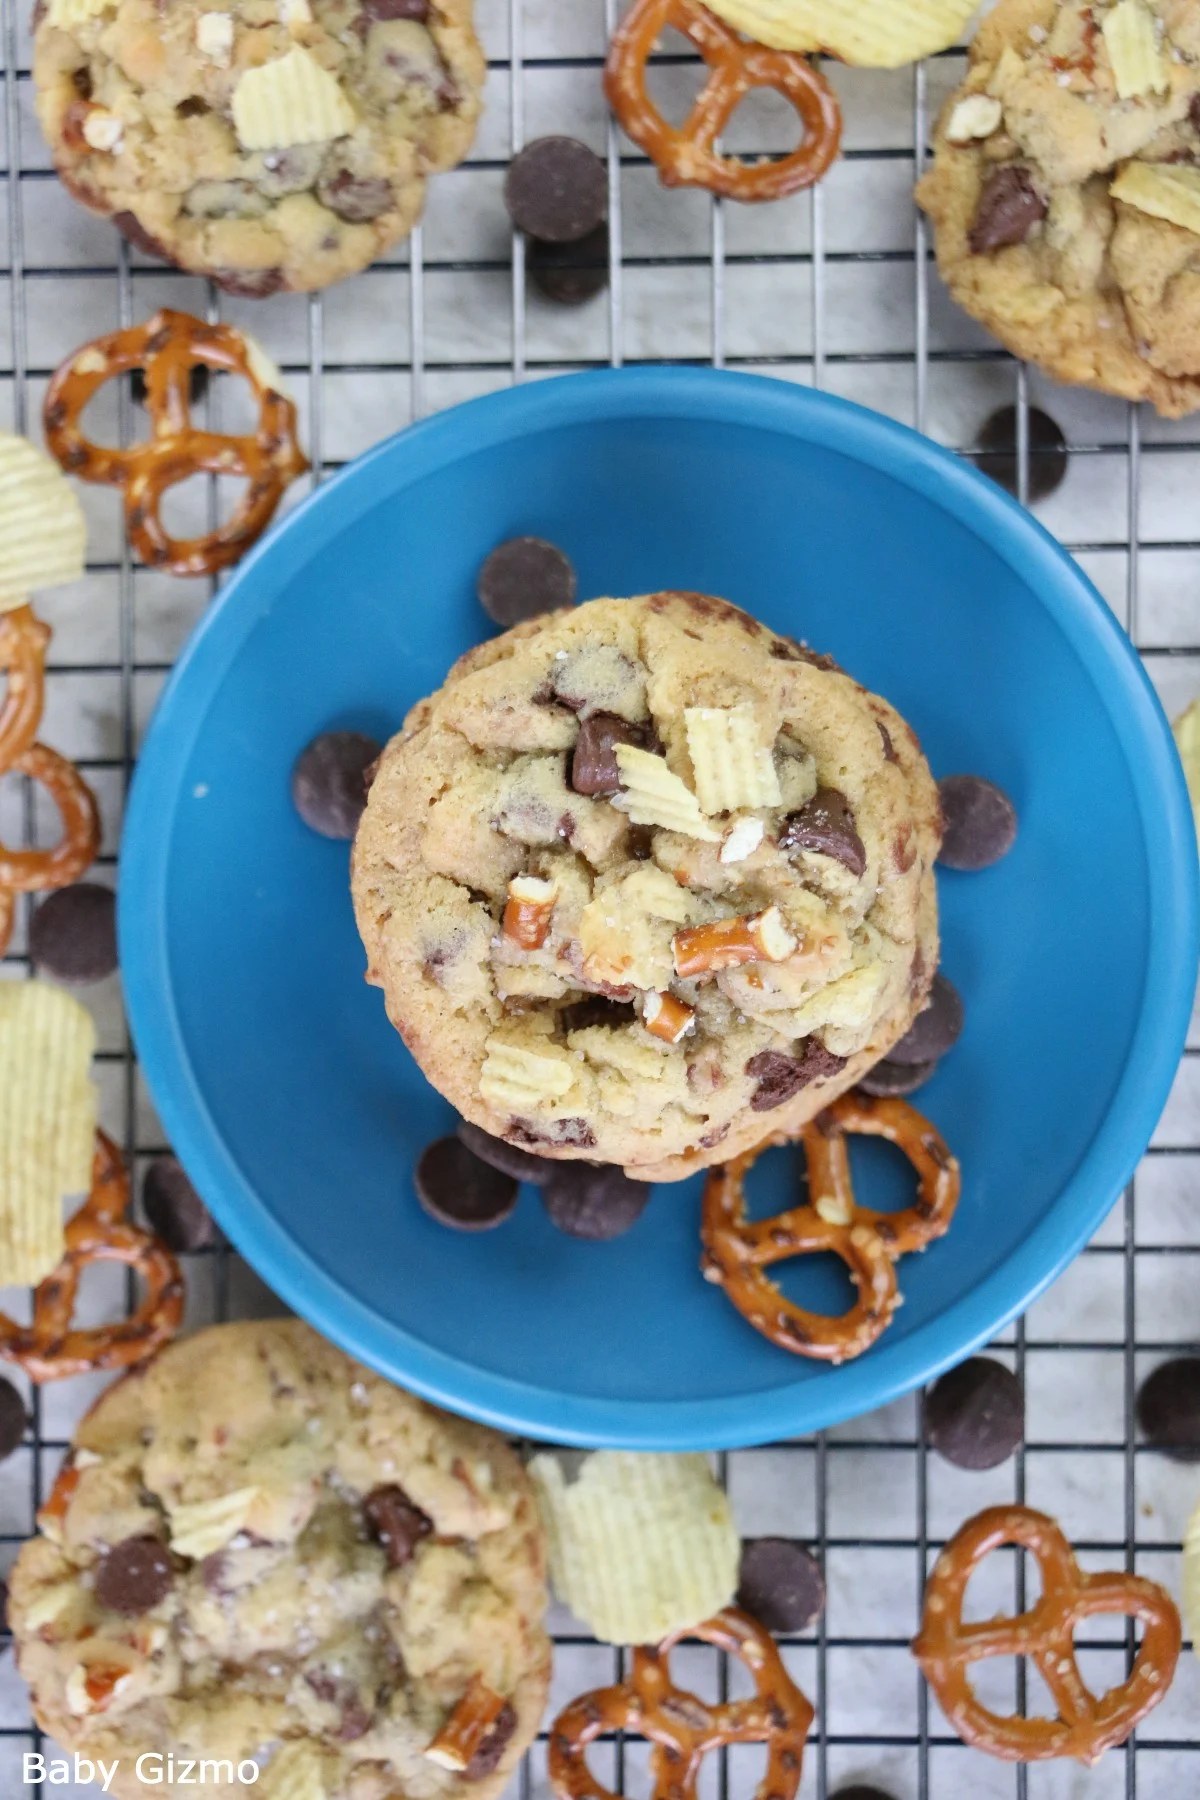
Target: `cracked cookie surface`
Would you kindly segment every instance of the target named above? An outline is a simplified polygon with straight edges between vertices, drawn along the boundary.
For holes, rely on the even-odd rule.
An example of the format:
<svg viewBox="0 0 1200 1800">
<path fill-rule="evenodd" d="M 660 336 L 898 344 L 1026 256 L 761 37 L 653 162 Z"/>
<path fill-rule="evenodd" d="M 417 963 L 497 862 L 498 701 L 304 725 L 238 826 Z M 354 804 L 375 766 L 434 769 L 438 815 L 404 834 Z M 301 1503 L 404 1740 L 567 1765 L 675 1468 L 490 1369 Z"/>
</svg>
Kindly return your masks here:
<svg viewBox="0 0 1200 1800">
<path fill-rule="evenodd" d="M 43 1534 L 25 1545 L 10 1576 L 9 1621 L 39 1724 L 67 1749 L 120 1766 L 111 1791 L 128 1800 L 176 1791 L 135 1774 L 139 1755 L 260 1763 L 263 1800 L 486 1800 L 504 1787 L 542 1717 L 549 1674 L 543 1541 L 531 1490 L 517 1456 L 495 1433 L 436 1411 L 356 1364 L 297 1320 L 225 1325 L 180 1342 L 109 1390 L 80 1424 L 56 1496 L 38 1519 Z M 467 1774 L 452 1773 L 424 1753 L 478 1676 L 505 1707 Z M 243 1784 L 207 1778 L 204 1791 L 220 1800 L 246 1792 Z"/>
<path fill-rule="evenodd" d="M 462 657 L 439 692 L 417 704 L 381 759 L 353 850 L 352 887 L 360 933 L 391 1019 L 432 1084 L 482 1129 L 546 1156 L 618 1163 L 643 1179 L 673 1180 L 797 1127 L 850 1085 L 902 1035 L 924 1003 L 939 954 L 933 865 L 941 835 L 937 792 L 915 736 L 893 708 L 839 670 L 723 601 L 694 593 L 593 602 L 519 626 Z"/>
<path fill-rule="evenodd" d="M 1181 416 L 1200 406 L 1200 11 L 1191 0 L 1001 0 L 975 34 L 965 81 L 944 108 L 936 131 L 934 163 L 917 187 L 917 199 L 935 224 L 938 268 L 956 301 L 1014 352 L 1060 380 L 1151 403 L 1166 417 Z"/>
<path fill-rule="evenodd" d="M 33 47 L 38 119 L 66 187 L 88 207 L 109 214 L 136 246 L 247 296 L 321 288 L 364 268 L 409 232 L 420 215 L 427 174 L 461 162 L 474 135 L 486 65 L 472 26 L 472 0 L 175 0 L 165 10 L 153 0 L 39 0 Z"/>
</svg>

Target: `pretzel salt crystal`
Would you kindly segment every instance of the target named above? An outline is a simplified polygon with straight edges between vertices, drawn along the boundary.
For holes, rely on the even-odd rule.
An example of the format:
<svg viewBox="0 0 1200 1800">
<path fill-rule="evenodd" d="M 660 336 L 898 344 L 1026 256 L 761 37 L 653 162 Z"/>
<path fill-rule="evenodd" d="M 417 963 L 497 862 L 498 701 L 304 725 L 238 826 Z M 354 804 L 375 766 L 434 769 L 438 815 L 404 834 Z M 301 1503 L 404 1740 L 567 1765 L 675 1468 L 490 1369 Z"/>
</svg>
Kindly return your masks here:
<svg viewBox="0 0 1200 1800">
<path fill-rule="evenodd" d="M 723 196 L 752 203 L 780 198 L 818 181 L 836 157 L 841 137 L 841 116 L 837 97 L 822 76 L 799 54 L 752 44 L 695 0 L 635 0 L 610 43 L 604 85 L 612 109 L 629 137 L 646 151 L 656 165 L 664 186 L 699 185 Z M 716 142 L 745 95 L 754 88 L 772 88 L 790 102 L 805 126 L 800 147 L 779 160 L 750 163 L 716 150 Z M 694 45 L 710 69 L 708 80 L 682 127 L 672 127 L 648 95 L 647 63 L 663 30 L 674 27 Z"/>
<path fill-rule="evenodd" d="M 558 1800 L 617 1800 L 592 1774 L 585 1759 L 588 1745 L 607 1732 L 628 1731 L 649 1738 L 654 1745 L 650 1761 L 653 1800 L 696 1800 L 697 1782 L 705 1756 L 732 1743 L 764 1743 L 767 1749 L 766 1767 L 755 1800 L 794 1800 L 801 1776 L 804 1745 L 814 1717 L 813 1707 L 791 1680 L 773 1639 L 757 1621 L 736 1607 L 727 1607 L 712 1620 L 672 1634 L 656 1647 L 635 1648 L 626 1681 L 580 1696 L 562 1711 L 550 1729 L 548 1760 L 549 1781 Z M 713 1705 L 673 1683 L 668 1659 L 676 1645 L 695 1638 L 740 1659 L 754 1682 L 752 1697 Z"/>
<path fill-rule="evenodd" d="M 708 1174 L 702 1211 L 703 1273 L 722 1287 L 750 1324 L 782 1348 L 804 1356 L 838 1363 L 861 1354 L 884 1332 L 900 1303 L 895 1264 L 901 1255 L 924 1248 L 948 1229 L 961 1191 L 959 1165 L 933 1126 L 902 1099 L 874 1099 L 851 1091 L 803 1127 L 802 1140 L 808 1167 L 810 1202 L 754 1224 L 746 1218 L 744 1180 L 761 1149 L 789 1141 L 781 1136 Z M 881 1213 L 859 1206 L 854 1198 L 846 1139 L 848 1133 L 882 1136 L 900 1148 L 918 1173 L 918 1196 L 913 1206 L 899 1213 Z M 831 1252 L 845 1262 L 858 1293 L 854 1306 L 840 1318 L 809 1311 L 788 1300 L 765 1272 L 768 1266 L 792 1256 Z"/>
<path fill-rule="evenodd" d="M 182 1320 L 185 1289 L 178 1262 L 162 1240 L 125 1220 L 130 1198 L 129 1178 L 119 1151 L 105 1133 L 97 1130 L 91 1193 L 65 1227 L 66 1250 L 62 1262 L 35 1288 L 31 1323 L 24 1327 L 0 1311 L 0 1357 L 19 1365 L 34 1382 L 40 1383 L 75 1375 L 127 1367 L 145 1360 L 174 1337 Z M 130 1317 L 87 1329 L 72 1324 L 80 1277 L 88 1264 L 101 1261 L 122 1262 L 143 1278 L 145 1291 Z"/>
<path fill-rule="evenodd" d="M 1071 1547 L 1054 1519 L 1021 1505 L 990 1507 L 966 1523 L 944 1549 L 927 1584 L 921 1629 L 912 1649 L 944 1713 L 965 1743 L 1003 1759 L 1024 1762 L 1069 1756 L 1092 1765 L 1110 1748 L 1120 1743 L 1167 1694 L 1181 1648 L 1181 1623 L 1173 1600 L 1158 1584 L 1130 1573 L 1083 1573 Z M 1043 1593 L 1022 1615 L 966 1624 L 962 1616 L 964 1596 L 974 1570 L 990 1553 L 1012 1545 L 1031 1553 L 1039 1563 Z M 1072 1634 L 1081 1621 L 1100 1614 L 1121 1615 L 1141 1622 L 1144 1634 L 1128 1679 L 1098 1698 L 1084 1685 L 1076 1658 Z M 1059 1713 L 1054 1719 L 999 1715 L 986 1708 L 971 1689 L 969 1671 L 976 1662 L 995 1656 L 1032 1658 L 1050 1691 Z"/>
<path fill-rule="evenodd" d="M 164 308 L 144 324 L 99 338 L 65 360 L 50 381 L 43 408 L 46 443 L 64 469 L 84 480 L 123 488 L 128 539 L 146 564 L 180 575 L 209 574 L 238 560 L 268 525 L 288 484 L 310 466 L 297 443 L 295 404 L 271 386 L 264 359 L 232 325 L 213 324 Z M 150 440 L 123 450 L 98 446 L 83 434 L 80 418 L 95 393 L 113 377 L 137 369 L 144 371 L 146 408 L 152 427 Z M 163 524 L 162 507 L 167 490 L 201 472 L 245 478 L 249 486 L 227 521 L 210 533 L 191 539 L 174 539 Z M 194 366 L 242 377 L 249 383 L 260 409 L 255 433 L 235 436 L 202 430 L 191 423 L 190 378 Z"/>
</svg>

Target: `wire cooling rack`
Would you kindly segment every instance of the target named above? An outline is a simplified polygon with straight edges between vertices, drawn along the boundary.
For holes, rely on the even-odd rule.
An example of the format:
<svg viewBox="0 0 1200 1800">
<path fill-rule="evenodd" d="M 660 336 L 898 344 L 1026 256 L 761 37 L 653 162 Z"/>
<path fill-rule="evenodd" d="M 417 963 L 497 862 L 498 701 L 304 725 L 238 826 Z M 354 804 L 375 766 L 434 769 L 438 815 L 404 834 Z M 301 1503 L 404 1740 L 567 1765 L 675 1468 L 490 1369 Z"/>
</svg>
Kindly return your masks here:
<svg viewBox="0 0 1200 1800">
<path fill-rule="evenodd" d="M 668 194 L 605 114 L 598 71 L 623 0 L 478 0 L 489 63 L 486 115 L 470 161 L 433 183 L 424 225 L 389 260 L 325 296 L 233 302 L 194 279 L 145 262 L 57 184 L 33 117 L 27 20 L 4 0 L 7 267 L 0 285 L 0 422 L 36 436 L 47 375 L 80 342 L 169 304 L 248 326 L 282 366 L 301 407 L 315 479 L 421 414 L 512 382 L 596 364 L 686 360 L 762 370 L 865 402 L 969 454 L 996 407 L 1016 406 L 1016 486 L 1030 493 L 1030 405 L 1053 416 L 1070 447 L 1066 480 L 1036 511 L 1076 556 L 1129 630 L 1170 713 L 1200 691 L 1200 420 L 1164 424 L 1144 409 L 1053 385 L 1012 360 L 946 299 L 910 199 L 932 116 L 962 69 L 961 51 L 891 75 L 828 67 L 845 111 L 844 155 L 816 192 L 751 210 L 689 191 Z M 1013 1769 L 960 1746 L 924 1689 L 908 1651 L 928 1560 L 965 1517 L 994 1500 L 1026 1499 L 1057 1514 L 1089 1567 L 1134 1567 L 1178 1591 L 1180 1532 L 1200 1489 L 1200 1472 L 1166 1461 L 1136 1442 L 1133 1395 L 1144 1372 L 1200 1335 L 1200 1030 L 1194 1020 L 1192 1045 L 1139 1175 L 1092 1245 L 993 1351 L 1025 1377 L 1029 1427 L 1023 1452 L 990 1475 L 966 1475 L 925 1454 L 914 1397 L 820 1436 L 720 1458 L 742 1532 L 802 1536 L 825 1564 L 830 1602 L 817 1628 L 785 1644 L 787 1661 L 818 1709 L 801 1793 L 818 1800 L 857 1780 L 904 1800 L 1107 1800 L 1200 1795 L 1200 1665 L 1186 1655 L 1170 1697 L 1130 1743 L 1091 1772 L 1066 1764 Z M 38 599 L 54 628 L 44 736 L 82 766 L 100 797 L 106 831 L 97 879 L 114 880 L 121 811 L 142 727 L 179 645 L 210 599 L 210 587 L 134 567 L 112 493 L 85 489 L 92 555 L 84 581 Z M 556 129 L 583 137 L 608 160 L 612 255 L 607 292 L 578 310 L 554 306 L 526 286 L 522 243 L 508 228 L 499 193 L 508 158 L 524 141 Z M 28 1533 L 77 1419 L 103 1382 L 84 1378 L 28 1393 L 32 1427 L 25 1446 L 0 1467 L 0 1573 Z M 128 1040 L 117 978 L 83 993 L 98 1018 L 103 1119 L 139 1171 L 166 1146 Z M 187 1260 L 189 1325 L 275 1310 L 274 1300 L 238 1256 L 223 1246 Z M 0 1798 L 30 1800 L 21 1757 L 42 1745 L 4 1637 L 0 1636 Z M 557 1612 L 553 1705 L 612 1678 L 621 1661 Z M 749 154 L 787 148 L 789 119 L 771 97 L 756 97 L 733 119 L 726 144 Z M 1121 1625 L 1101 1620 L 1081 1638 L 1084 1676 L 1101 1687 L 1123 1675 L 1129 1644 Z M 0 831 L 8 842 L 49 840 L 37 795 L 0 789 Z M 686 43 L 670 38 L 653 77 L 665 104 L 680 106 L 699 78 Z M 706 1769 L 706 1796 L 748 1800 L 759 1772 L 749 1748 Z M 597 1772 L 631 1794 L 644 1787 L 644 1746 L 600 1745 Z M 87 1319 L 117 1316 L 129 1300 L 122 1277 L 97 1270 L 83 1299 Z M 1009 1664 L 985 1665 L 980 1689 L 998 1705 L 1038 1701 Z M 714 1696 L 733 1675 L 698 1647 L 679 1654 L 678 1674 Z M 202 530 L 221 499 L 212 484 L 181 496 L 183 522 Z M 1012 1605 L 1024 1573 L 998 1566 L 982 1605 Z M 542 1743 L 519 1776 L 521 1800 L 545 1789 Z M 27 973 L 23 917 L 2 974 Z M 127 436 L 138 424 L 127 394 L 111 423 Z M 228 404 L 218 381 L 207 402 L 215 419 Z"/>
</svg>

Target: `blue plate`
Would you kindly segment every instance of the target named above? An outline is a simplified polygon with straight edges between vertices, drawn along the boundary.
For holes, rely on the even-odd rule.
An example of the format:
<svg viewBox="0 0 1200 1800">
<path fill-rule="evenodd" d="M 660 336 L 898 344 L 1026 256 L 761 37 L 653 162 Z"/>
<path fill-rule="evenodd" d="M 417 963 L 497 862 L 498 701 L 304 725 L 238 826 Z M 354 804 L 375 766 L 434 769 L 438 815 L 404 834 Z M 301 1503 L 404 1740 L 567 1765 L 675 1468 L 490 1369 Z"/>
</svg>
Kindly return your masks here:
<svg viewBox="0 0 1200 1800">
<path fill-rule="evenodd" d="M 1128 642 L 1074 563 L 1000 490 L 927 441 L 864 410 L 776 381 L 697 369 L 596 373 L 533 384 L 461 406 L 391 439 L 323 488 L 245 561 L 192 638 L 160 702 L 139 762 L 123 842 L 120 896 L 121 957 L 136 1043 L 165 1128 L 221 1225 L 271 1286 L 331 1339 L 421 1394 L 505 1428 L 565 1442 L 675 1448 L 734 1446 L 805 1432 L 877 1406 L 959 1359 L 1021 1311 L 1086 1242 L 1134 1169 L 1170 1088 L 1192 1003 L 1197 959 L 1197 857 L 1190 810 L 1168 727 Z M 905 1307 L 880 1343 L 840 1370 L 792 1358 L 757 1335 L 698 1271 L 698 1181 L 660 1189 L 637 1227 L 615 1243 L 591 1247 L 556 1234 L 530 1188 L 506 1226 L 475 1238 L 449 1233 L 424 1216 L 409 1186 L 415 1156 L 453 1117 L 422 1077 L 367 986 L 347 888 L 347 848 L 307 831 L 288 800 L 291 762 L 316 732 L 354 727 L 385 739 L 460 652 L 490 629 L 473 596 L 475 570 L 494 543 L 523 532 L 557 540 L 576 562 L 583 597 L 678 587 L 714 592 L 831 653 L 913 722 L 936 772 L 980 771 L 1006 787 L 1021 815 L 1017 848 L 989 873 L 940 876 L 945 970 L 966 997 L 966 1032 L 920 1100 L 963 1161 L 964 1194 L 949 1237 L 899 1269 Z M 903 1203 L 907 1181 L 886 1147 L 855 1147 L 860 1193 L 874 1203 Z M 845 1276 L 813 1258 L 784 1268 L 788 1293 L 840 1308 Z M 789 1204 L 796 1152 L 774 1151 L 754 1173 L 756 1205 Z"/>
</svg>

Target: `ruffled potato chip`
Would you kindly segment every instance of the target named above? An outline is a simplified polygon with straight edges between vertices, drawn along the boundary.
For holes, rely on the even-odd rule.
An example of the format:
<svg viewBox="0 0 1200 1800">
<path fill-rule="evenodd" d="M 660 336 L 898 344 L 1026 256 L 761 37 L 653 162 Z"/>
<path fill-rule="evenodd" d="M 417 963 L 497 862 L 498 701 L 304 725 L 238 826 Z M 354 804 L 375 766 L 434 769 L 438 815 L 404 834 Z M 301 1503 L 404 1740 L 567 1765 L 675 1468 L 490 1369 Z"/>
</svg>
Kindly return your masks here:
<svg viewBox="0 0 1200 1800">
<path fill-rule="evenodd" d="M 36 1284 L 55 1268 L 65 1251 L 63 1199 L 89 1190 L 96 1119 L 96 1093 L 89 1074 L 96 1032 L 89 1013 L 66 992 L 38 981 L 0 983 L 0 1284 Z"/>
<path fill-rule="evenodd" d="M 233 120 L 238 141 L 247 150 L 265 150 L 328 141 L 354 132 L 359 118 L 335 77 L 307 50 L 298 46 L 279 58 L 246 70 L 239 79 L 232 97 Z"/>
<path fill-rule="evenodd" d="M 692 761 L 697 800 L 705 813 L 733 812 L 780 805 L 780 787 L 770 744 L 763 743 L 761 729 L 751 706 L 741 705 L 731 708 L 709 707 L 686 708 L 684 716 L 689 756 Z"/>
<path fill-rule="evenodd" d="M 718 842 L 721 836 L 704 817 L 698 799 L 680 778 L 670 770 L 664 758 L 634 746 L 617 743 L 615 753 L 623 789 L 611 802 L 635 823 L 674 831 L 703 841 Z"/>
<path fill-rule="evenodd" d="M 848 63 L 864 67 L 893 68 L 914 62 L 956 43 L 979 0 L 707 0 L 713 11 L 751 38 L 776 49 L 807 51 L 825 50 Z"/>
<path fill-rule="evenodd" d="M 0 432 L 0 612 L 24 605 L 31 592 L 78 579 L 83 574 L 86 543 L 86 527 L 81 504 L 63 473 L 53 461 L 22 436 Z"/>
</svg>

